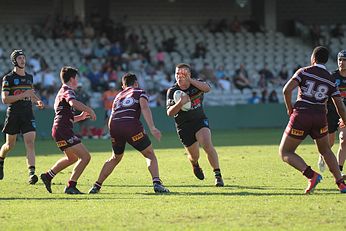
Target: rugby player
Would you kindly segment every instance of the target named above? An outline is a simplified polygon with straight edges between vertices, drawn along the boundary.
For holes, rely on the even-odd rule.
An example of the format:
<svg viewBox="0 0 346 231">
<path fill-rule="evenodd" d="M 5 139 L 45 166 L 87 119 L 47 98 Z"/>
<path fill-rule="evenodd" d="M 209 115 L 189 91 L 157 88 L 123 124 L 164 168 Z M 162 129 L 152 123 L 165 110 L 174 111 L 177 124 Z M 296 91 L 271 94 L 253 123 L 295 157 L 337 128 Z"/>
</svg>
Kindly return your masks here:
<svg viewBox="0 0 346 231">
<path fill-rule="evenodd" d="M 167 115 L 173 117 L 174 117 L 178 135 L 188 154 L 188 158 L 191 162 L 194 174 L 198 179 L 203 180 L 204 178 L 204 174 L 198 162 L 199 158 L 199 146 L 201 145 L 206 153 L 210 164 L 213 169 L 215 177 L 215 186 L 220 187 L 224 186 L 224 184 L 219 165 L 218 155 L 212 143 L 208 119 L 205 114 L 203 108 L 203 94 L 210 91 L 210 86 L 205 82 L 191 77 L 191 68 L 188 64 L 182 63 L 176 66 L 175 74 L 176 84 L 167 90 Z M 186 93 L 186 95 L 182 96 L 178 102 L 174 102 L 173 96 L 175 91 L 180 90 Z M 181 111 L 182 106 L 189 101 L 191 101 L 191 109 L 187 111 Z"/>
<path fill-rule="evenodd" d="M 8 105 L 3 131 L 6 135 L 6 141 L 2 146 L 0 150 L 0 180 L 4 179 L 4 161 L 6 156 L 14 147 L 16 143 L 17 135 L 22 133 L 26 149 L 27 163 L 29 170 L 29 184 L 34 184 L 39 180 L 35 172 L 35 148 L 36 124 L 32 108 L 32 102 L 36 103 L 39 109 L 43 109 L 45 104 L 36 96 L 33 87 L 33 76 L 25 72 L 26 62 L 26 58 L 23 50 L 14 50 L 10 56 L 11 61 L 14 66 L 13 70 L 4 76 L 2 82 L 2 102 Z"/>
<path fill-rule="evenodd" d="M 127 72 L 122 78 L 122 86 L 123 90 L 116 96 L 113 103 L 113 107 L 109 122 L 109 128 L 111 139 L 113 152 L 111 158 L 105 162 L 97 180 L 88 193 L 93 194 L 100 192 L 102 184 L 120 162 L 123 157 L 126 143 L 128 143 L 141 153 L 146 158 L 148 169 L 151 175 L 155 193 L 167 193 L 170 191 L 163 186 L 159 176 L 158 162 L 149 138 L 145 132 L 139 119 L 141 114 L 142 113 L 152 135 L 160 142 L 161 137 L 161 133 L 155 126 L 153 120 L 151 111 L 148 105 L 148 97 L 143 89 L 140 90 L 136 75 Z"/>
<path fill-rule="evenodd" d="M 78 86 L 78 70 L 72 67 L 66 66 L 61 69 L 60 74 L 62 85 L 55 99 L 54 108 L 55 112 L 55 116 L 52 129 L 52 136 L 58 147 L 66 155 L 57 161 L 50 169 L 50 170 L 40 176 L 48 192 L 52 194 L 51 183 L 52 179 L 61 171 L 71 165 L 76 163 L 67 185 L 63 191 L 67 194 L 83 194 L 76 188 L 77 181 L 88 164 L 91 158 L 89 153 L 85 146 L 81 142 L 81 140 L 73 133 L 73 123 L 89 118 L 96 120 L 95 112 L 91 108 L 76 100 L 75 90 Z M 73 109 L 83 112 L 78 115 L 73 115 Z"/>
<path fill-rule="evenodd" d="M 322 176 L 313 170 L 295 151 L 308 134 L 313 138 L 318 148 L 319 152 L 323 157 L 329 169 L 333 174 L 336 183 L 341 193 L 346 193 L 346 186 L 338 166 L 337 161 L 330 147 L 328 137 L 328 127 L 326 115 L 326 103 L 329 97 L 331 97 L 342 120 L 346 122 L 346 109 L 344 105 L 338 89 L 335 84 L 334 78 L 326 69 L 324 64 L 328 61 L 329 53 L 328 49 L 322 46 L 318 46 L 313 51 L 311 57 L 311 66 L 304 67 L 299 69 L 286 84 L 283 89 L 284 98 L 287 110 L 290 120 L 283 134 L 279 149 L 279 153 L 283 161 L 287 163 L 302 173 L 308 180 L 308 185 L 305 191 L 306 194 L 312 193 L 318 183 L 322 180 Z M 292 106 L 292 91 L 297 87 L 299 88 L 297 100 Z"/>
<path fill-rule="evenodd" d="M 338 53 L 337 57 L 338 69 L 332 73 L 335 79 L 335 83 L 339 90 L 344 103 L 346 106 L 346 50 L 343 50 Z M 328 109 L 327 116 L 328 125 L 329 139 L 331 148 L 334 144 L 336 133 L 339 127 L 339 120 L 340 118 L 333 103 L 331 99 L 329 99 L 327 105 L 327 111 Z M 339 128 L 339 141 L 338 158 L 338 162 L 339 168 L 342 173 L 343 167 L 346 157 L 346 142 L 345 137 L 346 133 L 346 128 Z M 318 167 L 322 173 L 325 169 L 325 163 L 321 154 L 318 163 Z M 346 175 L 343 175 L 345 180 Z"/>
</svg>

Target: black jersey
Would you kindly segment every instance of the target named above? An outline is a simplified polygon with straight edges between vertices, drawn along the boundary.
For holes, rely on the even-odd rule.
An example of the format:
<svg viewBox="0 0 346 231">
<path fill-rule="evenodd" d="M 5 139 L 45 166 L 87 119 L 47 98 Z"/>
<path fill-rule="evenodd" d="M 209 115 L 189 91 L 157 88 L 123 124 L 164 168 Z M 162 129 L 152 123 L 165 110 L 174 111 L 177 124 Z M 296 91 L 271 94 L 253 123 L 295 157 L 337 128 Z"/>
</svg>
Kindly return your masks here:
<svg viewBox="0 0 346 231">
<path fill-rule="evenodd" d="M 335 83 L 339 90 L 344 103 L 346 106 L 346 77 L 341 76 L 339 70 L 335 70 L 332 74 L 335 79 Z M 332 112 L 337 113 L 336 110 L 336 109 L 331 98 L 330 99 L 329 97 L 327 106 L 328 110 L 328 113 Z"/>
<path fill-rule="evenodd" d="M 167 100 L 166 104 L 167 108 L 168 109 L 175 104 L 173 97 L 174 93 L 176 90 L 180 90 L 184 91 L 187 95 L 189 95 L 191 102 L 191 109 L 187 111 L 184 111 L 180 110 L 174 117 L 177 127 L 186 123 L 191 122 L 195 120 L 201 119 L 205 119 L 207 118 L 204 112 L 203 107 L 203 102 L 204 92 L 192 85 L 187 89 L 186 90 L 182 90 L 178 85 L 179 84 L 176 84 L 167 90 Z"/>
<path fill-rule="evenodd" d="M 2 84 L 2 91 L 5 92 L 9 92 L 9 95 L 17 95 L 22 93 L 27 90 L 33 89 L 33 76 L 25 72 L 25 76 L 21 76 L 12 70 L 12 71 L 7 74 L 3 77 Z M 30 98 L 26 98 L 22 100 L 19 100 L 9 105 L 8 110 L 11 112 L 24 112 L 28 110 L 32 110 L 32 103 Z"/>
</svg>

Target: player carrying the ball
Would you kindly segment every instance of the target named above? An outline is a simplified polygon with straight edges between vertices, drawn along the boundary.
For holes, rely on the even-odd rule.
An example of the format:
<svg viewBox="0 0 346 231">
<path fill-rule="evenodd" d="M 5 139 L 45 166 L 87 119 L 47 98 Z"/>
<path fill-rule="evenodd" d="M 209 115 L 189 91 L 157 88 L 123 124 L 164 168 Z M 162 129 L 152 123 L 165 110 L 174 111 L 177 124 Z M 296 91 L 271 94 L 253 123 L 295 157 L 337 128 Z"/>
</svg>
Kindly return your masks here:
<svg viewBox="0 0 346 231">
<path fill-rule="evenodd" d="M 175 75 L 176 82 L 167 92 L 167 115 L 175 118 L 175 120 L 177 133 L 188 154 L 188 157 L 192 165 L 194 174 L 198 179 L 203 180 L 204 178 L 204 174 L 198 162 L 199 158 L 199 146 L 201 145 L 207 154 L 209 162 L 215 174 L 215 186 L 220 187 L 224 186 L 224 184 L 219 165 L 218 155 L 212 143 L 208 119 L 205 114 L 203 108 L 203 94 L 210 91 L 210 86 L 205 82 L 191 77 L 191 68 L 188 64 L 182 63 L 176 66 Z M 187 94 L 183 94 L 178 102 L 174 102 L 174 91 L 180 90 Z M 184 105 L 189 102 L 191 100 L 191 108 L 186 111 L 181 110 Z"/>
</svg>

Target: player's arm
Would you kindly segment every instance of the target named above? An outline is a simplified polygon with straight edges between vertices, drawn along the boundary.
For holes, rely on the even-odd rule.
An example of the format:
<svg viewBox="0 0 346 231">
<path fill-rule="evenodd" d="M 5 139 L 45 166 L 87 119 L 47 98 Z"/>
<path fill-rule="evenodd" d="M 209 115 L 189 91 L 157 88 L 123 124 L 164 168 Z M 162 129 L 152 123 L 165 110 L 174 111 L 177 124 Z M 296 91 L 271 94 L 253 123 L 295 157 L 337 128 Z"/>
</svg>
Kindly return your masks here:
<svg viewBox="0 0 346 231">
<path fill-rule="evenodd" d="M 75 116 L 74 121 L 75 122 L 76 122 L 80 121 L 84 116 L 84 119 L 89 117 L 89 115 L 92 120 L 96 120 L 96 115 L 93 109 L 92 109 L 81 102 L 75 99 L 71 99 L 70 101 L 69 99 L 69 105 L 70 103 L 71 107 L 75 108 L 75 109 L 86 113 L 82 113 L 79 115 Z M 76 120 L 77 118 L 77 121 Z"/>
<path fill-rule="evenodd" d="M 343 100 L 342 97 L 338 96 L 334 97 L 332 97 L 333 102 L 336 108 L 337 112 L 341 118 L 342 119 L 342 123 L 339 125 L 342 127 L 344 127 L 346 122 L 346 108 L 344 102 L 343 104 Z"/>
<path fill-rule="evenodd" d="M 140 97 L 139 101 L 141 109 L 141 111 L 146 122 L 149 128 L 152 135 L 159 141 L 160 141 L 161 137 L 161 132 L 155 127 L 151 111 L 149 107 L 149 105 L 147 99 L 143 97 Z"/>
<path fill-rule="evenodd" d="M 29 97 L 33 97 L 31 96 L 35 93 L 34 92 L 31 88 L 31 90 L 26 90 L 25 92 L 15 95 L 9 95 L 9 91 L 2 91 L 2 102 L 5 104 L 11 104 L 16 102 L 17 101 L 22 100 Z"/>
<path fill-rule="evenodd" d="M 194 79 L 190 77 L 188 78 L 191 84 L 200 90 L 204 92 L 209 92 L 211 89 L 210 85 L 207 83 L 202 81 L 196 80 L 198 79 Z"/>
<path fill-rule="evenodd" d="M 284 100 L 286 107 L 288 116 L 289 115 L 291 115 L 293 111 L 292 98 L 292 92 L 297 86 L 298 88 L 299 83 L 293 78 L 291 78 L 285 85 L 283 89 Z"/>
<path fill-rule="evenodd" d="M 183 105 L 189 101 L 190 101 L 190 99 L 188 95 L 182 95 L 179 101 L 174 103 L 173 96 L 174 90 L 173 92 L 170 88 L 167 92 L 167 101 L 166 99 L 167 112 L 166 110 L 167 115 L 171 117 L 176 115 L 181 109 Z"/>
<path fill-rule="evenodd" d="M 34 103 L 36 103 L 36 105 L 39 109 L 43 109 L 45 106 L 41 99 L 36 95 L 34 91 L 33 90 L 32 98 L 31 96 L 31 101 Z"/>
</svg>

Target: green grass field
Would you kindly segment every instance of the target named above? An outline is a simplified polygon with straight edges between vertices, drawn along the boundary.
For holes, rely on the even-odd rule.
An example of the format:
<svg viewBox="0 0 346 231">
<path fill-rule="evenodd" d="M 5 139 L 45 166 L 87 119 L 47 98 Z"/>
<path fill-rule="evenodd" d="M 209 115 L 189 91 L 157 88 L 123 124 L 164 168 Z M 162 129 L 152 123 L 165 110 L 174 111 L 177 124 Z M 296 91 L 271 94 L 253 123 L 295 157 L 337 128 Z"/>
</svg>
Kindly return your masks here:
<svg viewBox="0 0 346 231">
<path fill-rule="evenodd" d="M 150 178 L 144 158 L 132 148 L 128 148 L 123 160 L 104 184 L 101 193 L 97 195 L 66 195 L 62 193 L 72 168 L 69 168 L 57 175 L 52 186 L 53 194 L 47 193 L 41 181 L 33 186 L 27 184 L 27 172 L 23 145 L 21 141 L 6 160 L 4 181 L 0 181 L 0 230 L 345 230 L 344 220 L 346 216 L 344 211 L 346 204 L 346 196 L 339 193 L 330 172 L 324 173 L 324 181 L 318 185 L 314 195 L 303 195 L 307 183 L 305 178 L 298 172 L 281 161 L 277 153 L 282 130 L 258 129 L 252 130 L 219 131 L 213 133 L 213 140 L 218 152 L 226 187 L 218 188 L 213 186 L 214 181 L 212 171 L 202 150 L 200 162 L 207 178 L 202 182 L 195 178 L 183 149 L 174 133 L 165 134 L 161 143 L 154 143 L 159 162 L 161 177 L 172 193 L 168 195 L 156 195 L 153 191 Z M 92 160 L 78 183 L 80 191 L 87 192 L 96 179 L 104 162 L 110 155 L 110 142 L 102 140 L 85 140 L 84 143 L 92 153 Z M 52 141 L 37 141 L 37 173 L 45 171 L 62 155 Z M 309 139 L 298 150 L 311 166 L 316 169 L 317 156 L 315 147 Z"/>
</svg>

